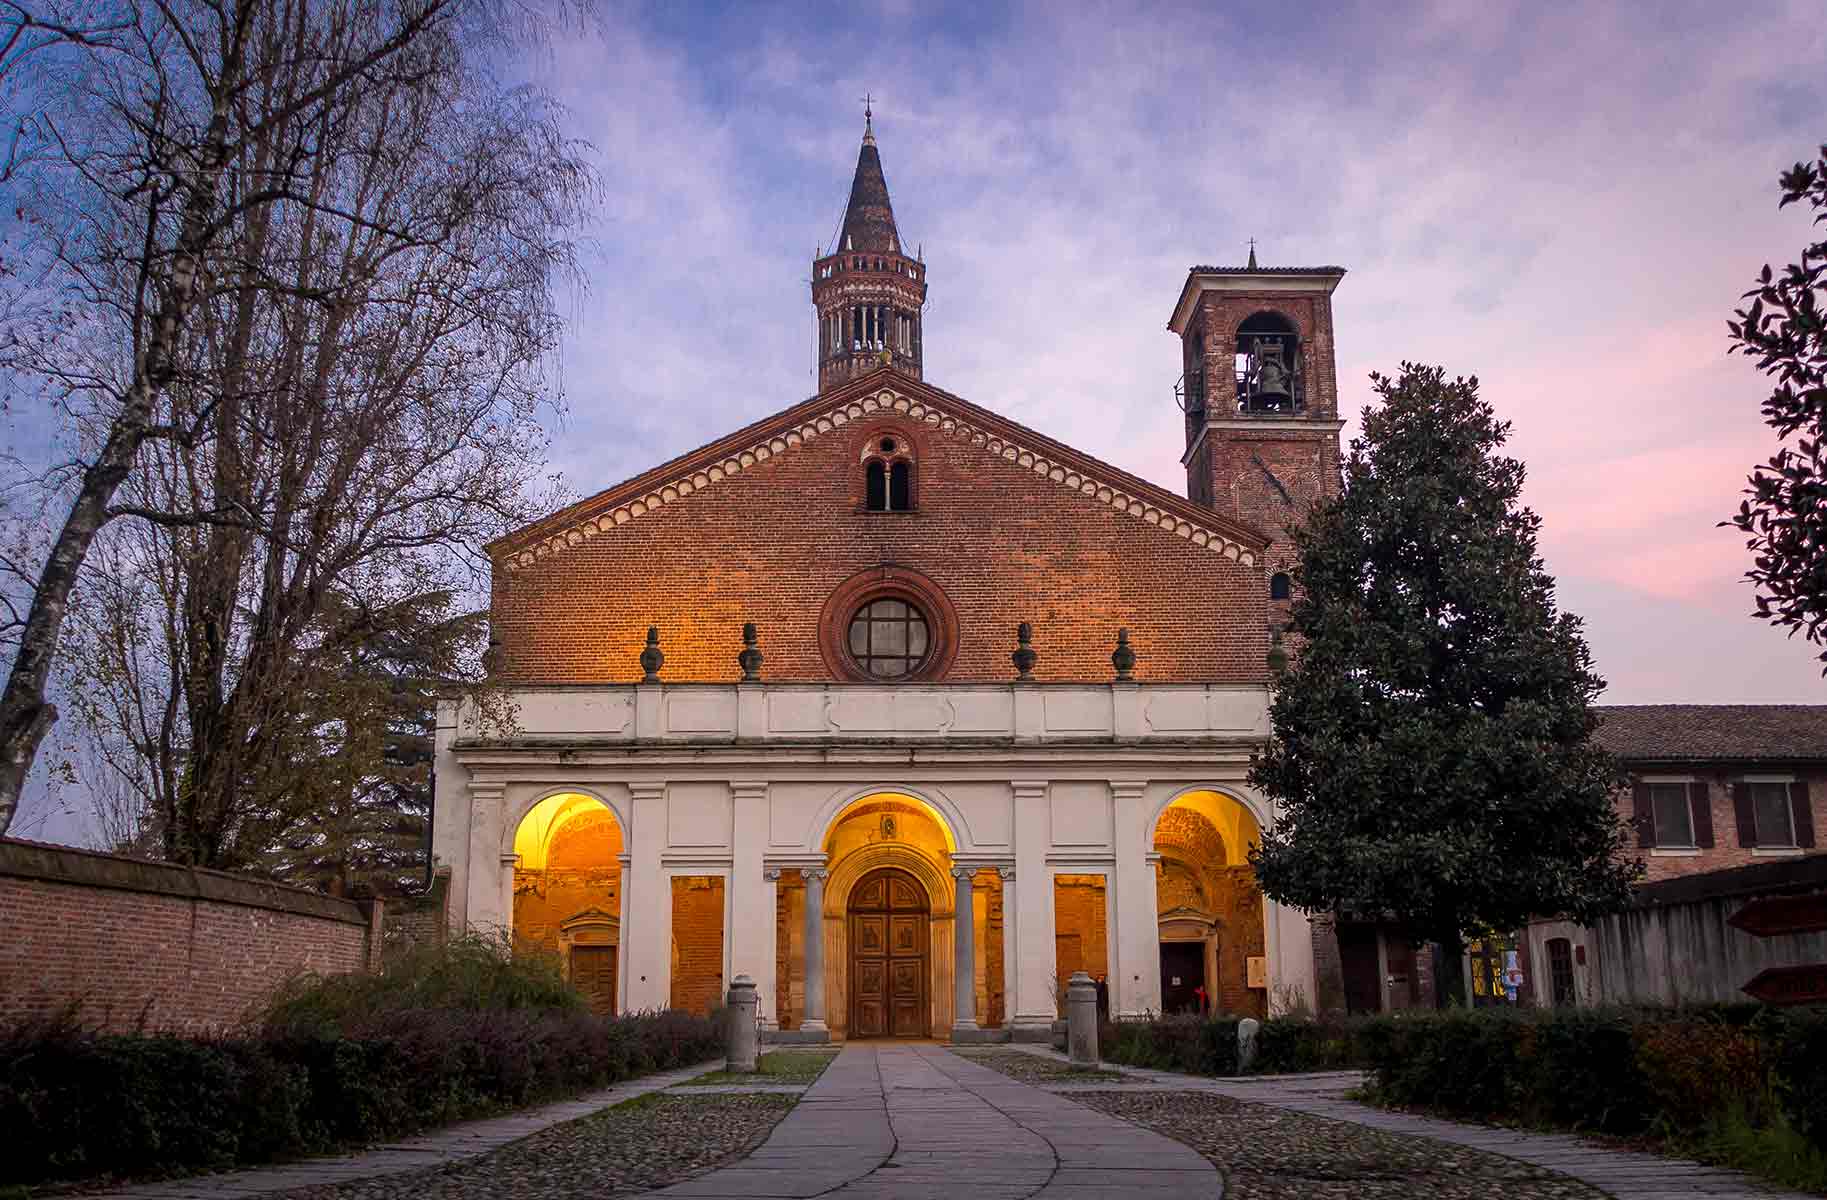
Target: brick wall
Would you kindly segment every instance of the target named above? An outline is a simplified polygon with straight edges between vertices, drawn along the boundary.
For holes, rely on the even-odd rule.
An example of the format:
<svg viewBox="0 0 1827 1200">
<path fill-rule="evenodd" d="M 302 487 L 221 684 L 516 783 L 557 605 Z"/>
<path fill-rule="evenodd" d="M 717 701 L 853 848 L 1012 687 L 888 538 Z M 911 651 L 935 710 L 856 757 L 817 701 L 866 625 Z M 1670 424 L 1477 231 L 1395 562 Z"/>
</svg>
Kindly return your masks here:
<svg viewBox="0 0 1827 1200">
<path fill-rule="evenodd" d="M 921 574 L 946 595 L 958 616 L 957 649 L 945 682 L 1007 681 L 1018 622 L 1033 623 L 1039 680 L 1108 681 L 1117 628 L 1131 629 L 1141 681 L 1261 682 L 1266 676 L 1266 575 L 989 452 L 964 437 L 892 414 L 854 421 L 624 523 L 510 571 L 503 560 L 521 541 L 496 546 L 492 619 L 504 677 L 511 682 L 586 683 L 635 681 L 646 627 L 659 625 L 667 681 L 734 681 L 743 621 L 757 621 L 768 681 L 821 681 L 836 678 L 820 650 L 820 611 L 842 582 L 887 563 Z M 914 446 L 916 512 L 864 512 L 864 476 L 858 459 L 869 439 L 891 430 Z M 534 531 L 554 533 L 607 503 L 594 499 Z M 1197 513 L 1186 501 L 1162 494 L 1158 503 Z"/>
<path fill-rule="evenodd" d="M 724 883 L 722 876 L 675 876 L 672 882 L 672 976 L 670 1006 L 704 1016 L 724 1003 L 723 956 Z"/>
<path fill-rule="evenodd" d="M 435 871 L 431 887 L 422 895 L 386 902 L 382 922 L 383 953 L 390 955 L 423 946 L 443 946 L 447 935 L 447 904 L 451 873 L 448 866 Z"/>
<path fill-rule="evenodd" d="M 1056 970 L 1060 988 L 1060 1012 L 1064 1013 L 1064 986 L 1073 972 L 1083 970 L 1095 979 L 1108 974 L 1106 907 L 1107 893 L 1105 877 L 1101 875 L 1055 875 L 1055 894 Z"/>
<path fill-rule="evenodd" d="M 297 972 L 345 972 L 365 969 L 378 942 L 379 904 L 364 905 L 251 878 L 0 838 L 0 1020 L 11 1022 L 52 1016 L 73 1008 L 83 1024 L 113 1030 L 203 1031 L 225 1029 L 240 1023 L 279 984 Z"/>
<path fill-rule="evenodd" d="M 1814 843 L 1796 855 L 1755 851 L 1755 846 L 1744 844 L 1739 832 L 1732 786 L 1747 774 L 1770 774 L 1770 768 L 1704 766 L 1698 767 L 1643 768 L 1632 773 L 1654 779 L 1690 779 L 1705 784 L 1714 845 L 1685 852 L 1657 851 L 1632 839 L 1627 848 L 1644 859 L 1647 883 L 1781 859 L 1827 852 L 1827 772 L 1813 770 L 1792 772 L 1795 778 L 1807 785 L 1812 838 L 1798 828 L 1798 841 Z M 1631 789 L 1626 789 L 1617 799 L 1618 811 L 1627 824 L 1633 819 L 1634 803 Z"/>
</svg>

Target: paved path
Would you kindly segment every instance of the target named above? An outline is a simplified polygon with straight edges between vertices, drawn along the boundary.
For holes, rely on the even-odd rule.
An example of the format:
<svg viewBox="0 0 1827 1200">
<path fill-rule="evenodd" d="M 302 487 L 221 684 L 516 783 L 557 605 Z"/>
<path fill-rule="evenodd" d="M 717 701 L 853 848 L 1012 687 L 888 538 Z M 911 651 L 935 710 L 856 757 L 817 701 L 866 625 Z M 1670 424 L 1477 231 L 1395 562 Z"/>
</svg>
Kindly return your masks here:
<svg viewBox="0 0 1827 1200">
<path fill-rule="evenodd" d="M 664 1089 L 723 1066 L 720 1059 L 672 1072 L 644 1076 L 573 1100 L 552 1104 L 503 1117 L 460 1123 L 422 1136 L 382 1145 L 354 1155 L 304 1160 L 272 1167 L 130 1186 L 90 1195 L 145 1200 L 230 1200 L 305 1187 L 329 1185 L 437 1167 L 472 1160 L 522 1138 L 647 1093 Z"/>
<path fill-rule="evenodd" d="M 738 1163 L 649 1194 L 660 1197 L 726 1197 L 936 1200 L 968 1195 L 974 1200 L 1081 1200 L 1109 1196 L 1194 1200 L 1219 1197 L 1223 1185 L 1214 1167 L 1193 1149 L 963 1059 L 936 1045 L 848 1045 L 761 1147 Z"/>
<path fill-rule="evenodd" d="M 1393 1133 L 1425 1137 L 1501 1155 L 1578 1179 L 1622 1200 L 1676 1200 L 1689 1197 L 1712 1197 L 1718 1200 L 1810 1200 L 1805 1194 L 1777 1189 L 1740 1172 L 1710 1167 L 1690 1161 L 1612 1148 L 1574 1135 L 1533 1133 L 1387 1111 L 1346 1099 L 1344 1094 L 1360 1085 L 1362 1072 L 1331 1072 L 1317 1074 L 1216 1079 L 1123 1067 L 1107 1063 L 1103 1066 L 1171 1090 L 1210 1091 L 1237 1099 L 1358 1124 Z M 1066 1057 L 1045 1047 L 1020 1046 L 1024 1050 L 1063 1062 Z"/>
</svg>

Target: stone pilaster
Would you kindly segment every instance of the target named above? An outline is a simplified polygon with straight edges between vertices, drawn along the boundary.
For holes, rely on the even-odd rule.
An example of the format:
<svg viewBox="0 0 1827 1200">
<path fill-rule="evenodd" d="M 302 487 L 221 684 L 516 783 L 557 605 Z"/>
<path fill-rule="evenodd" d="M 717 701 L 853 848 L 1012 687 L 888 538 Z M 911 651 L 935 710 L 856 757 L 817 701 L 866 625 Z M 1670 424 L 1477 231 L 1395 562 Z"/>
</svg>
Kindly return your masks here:
<svg viewBox="0 0 1827 1200">
<path fill-rule="evenodd" d="M 822 867 L 802 871 L 806 884 L 805 943 L 805 1015 L 800 1024 L 800 1031 L 807 1033 L 828 1033 L 825 1008 L 824 939 L 823 890 L 829 872 Z"/>
<path fill-rule="evenodd" d="M 955 864 L 951 869 L 955 893 L 954 926 L 954 1019 L 952 1030 L 953 1040 L 965 1040 L 960 1035 L 974 1034 L 979 1028 L 975 1010 L 976 990 L 975 986 L 974 909 L 973 881 L 977 868 Z"/>
</svg>

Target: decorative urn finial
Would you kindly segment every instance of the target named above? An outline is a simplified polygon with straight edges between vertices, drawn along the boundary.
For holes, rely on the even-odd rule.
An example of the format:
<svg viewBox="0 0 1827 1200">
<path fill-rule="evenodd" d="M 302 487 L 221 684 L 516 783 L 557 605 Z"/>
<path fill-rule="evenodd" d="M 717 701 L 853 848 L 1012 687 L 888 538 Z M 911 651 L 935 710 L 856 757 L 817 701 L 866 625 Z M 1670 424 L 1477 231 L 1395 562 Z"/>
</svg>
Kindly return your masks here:
<svg viewBox="0 0 1827 1200">
<path fill-rule="evenodd" d="M 1279 678 L 1285 672 L 1288 662 L 1288 656 L 1283 644 L 1282 630 L 1277 629 L 1272 632 L 1270 646 L 1266 656 L 1266 662 L 1272 676 Z"/>
<path fill-rule="evenodd" d="M 660 682 L 659 671 L 664 661 L 664 655 L 659 646 L 659 634 L 657 626 L 649 626 L 646 636 L 646 644 L 639 657 L 640 664 L 644 673 L 642 683 L 651 684 Z"/>
<path fill-rule="evenodd" d="M 1031 623 L 1021 622 L 1018 626 L 1017 637 L 1018 645 L 1011 655 L 1011 659 L 1018 672 L 1017 681 L 1031 681 L 1033 668 L 1037 660 L 1037 654 L 1031 646 L 1033 633 Z"/>
<path fill-rule="evenodd" d="M 757 647 L 758 637 L 755 622 L 745 622 L 742 628 L 743 649 L 736 658 L 741 669 L 743 682 L 758 682 L 760 678 L 759 672 L 763 661 L 763 654 Z"/>
<path fill-rule="evenodd" d="M 1136 661 L 1136 655 L 1130 643 L 1128 629 L 1119 629 L 1116 647 L 1111 656 L 1111 660 L 1116 672 L 1116 682 L 1134 682 L 1133 672 Z"/>
</svg>

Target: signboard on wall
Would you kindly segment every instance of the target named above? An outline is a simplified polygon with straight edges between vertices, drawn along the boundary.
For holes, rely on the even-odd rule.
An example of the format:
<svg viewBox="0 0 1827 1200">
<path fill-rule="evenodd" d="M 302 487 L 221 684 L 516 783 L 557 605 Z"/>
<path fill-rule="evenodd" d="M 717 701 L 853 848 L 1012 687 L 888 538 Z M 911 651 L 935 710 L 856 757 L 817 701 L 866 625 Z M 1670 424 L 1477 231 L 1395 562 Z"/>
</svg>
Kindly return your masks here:
<svg viewBox="0 0 1827 1200">
<path fill-rule="evenodd" d="M 1257 989 L 1266 989 L 1267 985 L 1266 956 L 1247 956 L 1246 961 L 1246 984 L 1248 988 Z"/>
</svg>

